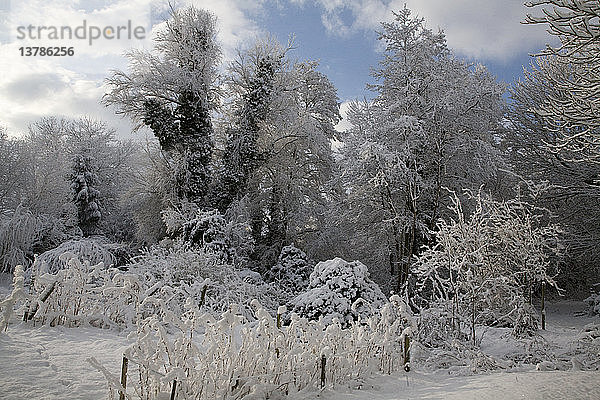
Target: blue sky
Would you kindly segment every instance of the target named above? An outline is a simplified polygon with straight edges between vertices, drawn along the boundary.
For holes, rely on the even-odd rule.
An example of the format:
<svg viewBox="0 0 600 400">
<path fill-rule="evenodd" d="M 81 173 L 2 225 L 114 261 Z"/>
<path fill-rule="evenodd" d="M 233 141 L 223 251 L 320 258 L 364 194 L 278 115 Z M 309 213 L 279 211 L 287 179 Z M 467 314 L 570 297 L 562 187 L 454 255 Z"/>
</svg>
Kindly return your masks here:
<svg viewBox="0 0 600 400">
<path fill-rule="evenodd" d="M 276 35 L 282 43 L 291 33 L 295 34 L 297 49 L 295 53 L 301 58 L 317 59 L 321 61 L 321 69 L 336 85 L 340 99 L 345 100 L 363 96 L 372 96 L 371 92 L 365 89 L 365 84 L 373 82 L 370 73 L 371 68 L 376 67 L 381 55 L 376 32 L 379 28 L 378 23 L 365 27 L 352 27 L 354 17 L 349 9 L 340 7 L 340 18 L 345 27 L 349 27 L 348 32 L 341 34 L 328 30 L 322 20 L 326 10 L 325 1 L 290 2 L 285 8 L 272 7 L 257 20 L 261 27 Z M 471 50 L 465 45 L 453 50 L 457 56 L 475 63 L 482 63 L 500 80 L 509 84 L 522 75 L 523 65 L 528 66 L 532 59 L 530 55 L 541 49 L 550 38 L 541 33 L 540 27 L 523 26 L 513 18 L 510 22 L 516 25 L 513 30 L 520 31 L 529 36 L 522 47 L 517 45 L 496 54 L 492 51 L 478 51 L 474 45 Z M 439 28 L 447 31 L 447 27 L 426 18 L 426 23 L 429 28 L 435 30 Z M 478 30 L 482 25 L 473 24 L 472 35 L 482 34 Z M 520 1 L 512 2 L 515 9 L 525 10 Z M 460 2 L 447 1 L 448 8 Z M 491 48 L 497 44 L 491 40 L 488 44 Z M 463 2 L 463 7 L 468 8 L 467 2 Z M 424 16 L 416 10 L 415 15 Z M 401 7 L 403 3 L 395 2 Z M 453 43 L 451 35 L 448 40 Z M 387 16 L 391 18 L 391 11 Z M 399 8 L 387 7 L 396 10 Z"/>
<path fill-rule="evenodd" d="M 223 49 L 225 63 L 234 56 L 236 48 L 245 46 L 256 37 L 270 33 L 285 43 L 290 34 L 295 34 L 296 50 L 291 54 L 300 59 L 319 59 L 321 64 L 320 68 L 337 87 L 340 101 L 344 102 L 372 95 L 364 87 L 372 80 L 369 73 L 381 57 L 381 47 L 376 39 L 380 21 L 392 19 L 392 10 L 399 10 L 406 3 L 414 13 L 425 18 L 429 28 L 445 30 L 449 45 L 457 56 L 486 65 L 499 79 L 510 83 L 521 75 L 522 65 L 530 62 L 529 53 L 538 51 L 551 39 L 542 26 L 526 26 L 519 24 L 529 10 L 518 0 L 228 0 L 171 0 L 177 7 L 190 4 L 213 11 L 219 19 L 219 36 Z M 168 2 L 158 0 L 0 0 L 0 98 L 0 124 L 6 126 L 10 135 L 19 135 L 27 131 L 28 124 L 45 115 L 60 115 L 69 117 L 87 115 L 104 120 L 116 128 L 120 137 L 131 137 L 131 124 L 100 105 L 99 100 L 106 89 L 104 79 L 112 69 L 125 69 L 128 64 L 122 53 L 131 48 L 150 49 L 152 32 L 160 27 L 160 16 L 164 15 Z M 69 40 L 50 41 L 17 39 L 17 26 L 26 25 L 80 25 L 84 19 L 90 24 L 101 26 L 123 24 L 128 20 L 147 29 L 146 40 L 99 40 L 90 46 L 85 41 Z M 19 47 L 42 45 L 74 46 L 75 55 L 71 57 L 25 57 L 20 55 Z"/>
</svg>

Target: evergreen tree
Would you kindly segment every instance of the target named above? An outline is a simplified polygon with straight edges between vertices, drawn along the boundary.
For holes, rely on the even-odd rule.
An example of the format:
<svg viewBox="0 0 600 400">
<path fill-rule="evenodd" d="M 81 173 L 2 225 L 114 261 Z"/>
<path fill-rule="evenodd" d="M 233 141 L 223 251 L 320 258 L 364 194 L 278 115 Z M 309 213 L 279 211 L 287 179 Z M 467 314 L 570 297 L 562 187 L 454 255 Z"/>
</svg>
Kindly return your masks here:
<svg viewBox="0 0 600 400">
<path fill-rule="evenodd" d="M 74 195 L 73 200 L 77 207 L 79 227 L 82 231 L 84 236 L 89 236 L 98 233 L 98 225 L 101 218 L 101 213 L 97 201 L 100 193 L 95 187 L 97 184 L 97 176 L 94 171 L 93 160 L 89 155 L 79 154 L 74 157 L 73 164 L 73 172 L 71 177 L 72 185 L 71 185 Z"/>
</svg>

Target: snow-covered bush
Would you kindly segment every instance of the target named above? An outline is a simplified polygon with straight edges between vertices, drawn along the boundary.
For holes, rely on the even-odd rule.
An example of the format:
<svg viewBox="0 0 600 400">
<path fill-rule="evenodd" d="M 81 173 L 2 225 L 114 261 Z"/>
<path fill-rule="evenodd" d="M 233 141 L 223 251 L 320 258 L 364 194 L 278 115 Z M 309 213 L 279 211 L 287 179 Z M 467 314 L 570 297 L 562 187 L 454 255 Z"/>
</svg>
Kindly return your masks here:
<svg viewBox="0 0 600 400">
<path fill-rule="evenodd" d="M 32 268 L 34 274 L 47 273 L 53 274 L 65 268 L 70 260 L 68 257 L 62 257 L 63 254 L 68 253 L 72 254 L 82 260 L 88 261 L 90 264 L 95 265 L 101 263 L 107 267 L 113 266 L 116 262 L 116 258 L 112 253 L 118 249 L 119 245 L 110 243 L 100 236 L 92 237 L 66 241 L 55 248 L 47 251 L 37 256 Z"/>
<path fill-rule="evenodd" d="M 248 251 L 248 243 L 252 243 L 249 227 L 244 222 L 234 221 L 229 221 L 217 210 L 203 210 L 190 203 L 184 203 L 179 210 L 172 208 L 162 211 L 163 219 L 167 227 L 167 233 L 172 237 L 180 240 L 187 245 L 198 248 L 202 248 L 206 251 L 220 255 L 227 260 L 233 260 L 234 256 L 244 257 Z"/>
<path fill-rule="evenodd" d="M 35 240 L 38 222 L 32 213 L 20 206 L 13 212 L 0 215 L 0 272 L 11 273 L 17 264 L 26 266 L 30 265 L 32 253 L 31 249 Z"/>
<path fill-rule="evenodd" d="M 344 327 L 361 318 L 365 319 L 384 304 L 385 297 L 376 283 L 371 280 L 366 266 L 358 261 L 348 262 L 340 258 L 335 259 L 321 262 L 317 264 L 310 276 L 308 289 L 300 294 L 290 301 L 293 311 L 301 316 L 313 320 L 322 318 L 325 324 L 331 323 L 336 318 Z"/>
<path fill-rule="evenodd" d="M 240 304 L 244 310 L 248 310 L 250 300 L 256 298 L 273 312 L 277 309 L 281 301 L 281 295 L 273 286 L 248 279 L 248 272 L 234 264 L 228 262 L 219 255 L 203 248 L 193 248 L 183 243 L 176 241 L 169 249 L 154 247 L 142 255 L 133 259 L 132 263 L 127 266 L 129 273 L 137 275 L 145 282 L 147 287 L 156 287 L 156 296 L 162 296 L 170 301 L 170 306 L 174 312 L 183 312 L 183 305 L 188 297 L 192 297 L 196 304 L 202 303 L 202 309 L 217 315 L 226 310 L 229 304 Z"/>
<path fill-rule="evenodd" d="M 301 250 L 292 245 L 282 247 L 278 262 L 265 273 L 265 279 L 271 282 L 275 282 L 278 286 L 293 297 L 304 290 L 308 284 L 308 279 L 312 271 L 312 267 L 308 263 L 306 254 Z"/>
<path fill-rule="evenodd" d="M 24 207 L 19 206 L 13 211 L 0 214 L 0 272 L 11 273 L 13 268 L 20 263 L 26 270 L 34 260 L 34 254 L 42 252 L 57 246 L 69 238 L 80 234 L 80 230 L 73 232 L 68 228 L 63 220 L 44 214 L 35 215 Z"/>
<path fill-rule="evenodd" d="M 231 303 L 241 304 L 241 311 L 251 319 L 250 300 L 256 298 L 264 302 L 273 314 L 283 300 L 281 293 L 274 287 L 261 281 L 248 280 L 244 272 L 212 252 L 201 249 L 192 250 L 187 246 L 179 243 L 168 249 L 156 247 L 137 257 L 122 270 L 117 268 L 106 268 L 103 262 L 93 264 L 76 254 L 69 252 L 61 254 L 53 263 L 37 262 L 32 274 L 32 279 L 35 298 L 29 308 L 30 319 L 53 325 L 60 324 L 75 325 L 90 324 L 96 326 L 126 328 L 134 326 L 138 318 L 153 314 L 156 310 L 150 307 L 140 308 L 140 304 L 157 302 L 165 305 L 177 317 L 186 311 L 185 304 L 190 298 L 198 309 L 219 316 Z M 61 267 L 51 269 L 48 265 L 57 265 Z"/>
<path fill-rule="evenodd" d="M 15 307 L 19 302 L 24 303 L 28 297 L 24 290 L 24 273 L 23 266 L 17 265 L 14 270 L 13 285 L 13 291 L 2 301 L 0 301 L 0 309 L 1 313 L 0 318 L 0 332 L 6 330 L 9 324 L 12 315 L 13 315 Z"/>
<path fill-rule="evenodd" d="M 107 327 L 120 328 L 134 325 L 137 321 L 138 313 L 137 307 L 145 295 L 144 284 L 136 275 L 123 272 L 115 268 L 106 268 L 102 262 L 92 266 L 88 260 L 82 262 L 76 254 L 66 252 L 59 257 L 59 261 L 64 267 L 53 274 L 39 269 L 33 277 L 33 285 L 34 297 L 26 312 L 28 319 L 32 319 L 43 324 L 56 325 L 79 326 L 87 324 L 98 327 Z"/>
<path fill-rule="evenodd" d="M 590 315 L 600 315 L 600 292 L 596 292 L 598 293 L 593 293 L 588 297 L 583 301 L 588 305 L 588 311 Z"/>
<path fill-rule="evenodd" d="M 596 322 L 591 322 L 593 323 L 587 324 L 577 336 L 577 340 L 575 343 L 574 350 L 575 356 L 572 360 L 572 364 L 577 358 L 581 366 L 573 366 L 577 368 L 588 370 L 598 370 L 600 367 L 600 323 Z"/>
<path fill-rule="evenodd" d="M 515 307 L 515 311 L 513 315 L 511 315 L 512 321 L 512 334 L 517 338 L 523 338 L 532 337 L 537 330 L 540 322 L 540 319 L 533 305 L 528 302 L 523 296 L 519 296 L 511 303 Z"/>
<path fill-rule="evenodd" d="M 128 395 L 139 399 L 158 399 L 168 396 L 176 379 L 176 397 L 188 399 L 254 399 L 279 398 L 296 393 L 316 391 L 321 386 L 321 359 L 325 357 L 325 384 L 330 387 L 357 381 L 379 372 L 392 373 L 404 367 L 404 337 L 414 335 L 415 324 L 409 308 L 395 295 L 381 310 L 361 323 L 352 323 L 345 330 L 337 319 L 327 325 L 320 321 L 311 321 L 292 312 L 289 325 L 281 326 L 257 301 L 253 301 L 255 316 L 251 322 L 233 305 L 218 318 L 201 312 L 191 299 L 186 303 L 186 312 L 180 316 L 173 313 L 162 303 L 157 305 L 157 312 L 141 321 L 130 337 L 136 341 L 125 353 L 129 360 L 130 378 L 127 387 Z M 117 378 L 108 374 L 114 396 L 118 387 Z M 108 372 L 94 360 L 89 361 L 106 376 Z M 145 306 L 154 300 L 148 297 Z"/>
<path fill-rule="evenodd" d="M 421 337 L 421 342 L 434 345 L 439 338 L 461 337 L 467 328 L 472 342 L 476 344 L 475 326 L 479 324 L 509 326 L 514 327 L 514 334 L 519 335 L 531 332 L 536 321 L 533 308 L 529 307 L 531 292 L 543 282 L 556 287 L 552 277 L 553 257 L 560 253 L 559 240 L 560 231 L 555 225 L 540 226 L 535 208 L 519 199 L 503 202 L 486 199 L 480 194 L 470 197 L 476 201 L 475 211 L 468 218 L 464 215 L 460 201 L 455 194 L 451 208 L 456 218 L 450 222 L 440 221 L 435 235 L 436 245 L 426 248 L 416 260 L 413 266 L 416 282 L 417 302 L 422 309 L 429 310 L 423 315 L 429 329 L 420 329 L 420 333 L 429 337 Z M 443 336 L 435 338 L 431 334 Z M 456 335 L 449 335 L 452 330 Z"/>
</svg>

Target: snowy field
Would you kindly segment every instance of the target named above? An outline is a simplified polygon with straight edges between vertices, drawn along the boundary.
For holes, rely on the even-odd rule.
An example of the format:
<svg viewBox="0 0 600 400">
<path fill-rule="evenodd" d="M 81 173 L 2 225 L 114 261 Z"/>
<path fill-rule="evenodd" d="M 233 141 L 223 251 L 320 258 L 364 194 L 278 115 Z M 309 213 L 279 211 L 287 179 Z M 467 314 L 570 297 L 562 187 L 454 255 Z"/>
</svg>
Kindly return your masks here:
<svg viewBox="0 0 600 400">
<path fill-rule="evenodd" d="M 306 393 L 295 398 L 304 400 L 315 398 L 330 400 L 355 399 L 385 400 L 404 399 L 600 399 L 600 371 L 581 371 L 576 357 L 572 356 L 575 346 L 575 340 L 587 324 L 598 322 L 598 318 L 592 318 L 582 315 L 583 303 L 562 302 L 549 305 L 548 330 L 541 333 L 548 351 L 554 354 L 556 362 L 513 368 L 507 371 L 465 376 L 464 370 L 448 369 L 424 372 L 416 368 L 409 373 L 374 377 L 361 384 L 360 390 L 355 387 L 327 389 L 321 392 Z M 86 358 L 93 356 L 115 374 L 119 373 L 122 354 L 129 344 L 125 335 L 112 331 L 93 328 L 37 327 L 15 324 L 0 336 L 0 399 L 107 399 L 106 383 L 103 376 L 87 362 Z M 499 357 L 506 356 L 519 351 L 519 343 L 508 337 L 503 329 L 489 329 L 484 335 L 482 350 L 487 354 Z M 549 370 L 560 367 L 561 371 Z"/>
</svg>

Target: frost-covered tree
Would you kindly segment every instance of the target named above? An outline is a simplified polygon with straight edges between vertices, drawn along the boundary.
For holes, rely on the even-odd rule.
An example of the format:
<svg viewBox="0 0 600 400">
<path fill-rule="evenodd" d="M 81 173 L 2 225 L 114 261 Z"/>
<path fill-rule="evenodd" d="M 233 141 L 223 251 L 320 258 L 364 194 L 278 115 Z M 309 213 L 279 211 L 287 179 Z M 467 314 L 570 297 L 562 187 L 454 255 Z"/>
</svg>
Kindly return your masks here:
<svg viewBox="0 0 600 400">
<path fill-rule="evenodd" d="M 79 154 L 74 157 L 73 164 L 73 170 L 71 178 L 73 194 L 73 200 L 77 207 L 79 225 L 85 237 L 98 233 L 98 227 L 101 215 L 98 199 L 100 192 L 96 189 L 97 179 L 93 158 L 88 154 Z"/>
<path fill-rule="evenodd" d="M 318 230 L 320 210 L 325 204 L 324 187 L 331 173 L 332 160 L 330 142 L 335 133 L 333 126 L 339 120 L 336 90 L 327 77 L 317 70 L 318 64 L 312 61 L 293 61 L 288 54 L 290 44 L 286 48 L 271 38 L 259 41 L 250 48 L 240 51 L 238 58 L 231 64 L 228 91 L 231 95 L 225 122 L 224 154 L 220 164 L 219 181 L 214 184 L 214 196 L 220 208 L 225 209 L 230 205 L 235 208 L 243 203 L 250 220 L 250 226 L 256 247 L 252 258 L 256 268 L 263 272 L 275 263 L 283 246 L 294 241 L 304 248 L 309 234 Z"/>
<path fill-rule="evenodd" d="M 65 219 L 71 218 L 73 223 L 76 224 L 75 212 L 71 202 L 72 196 L 69 179 L 71 170 L 74 152 L 72 152 L 74 141 L 68 140 L 67 129 L 69 122 L 65 119 L 54 117 L 45 117 L 29 125 L 29 130 L 24 139 L 30 155 L 30 183 L 24 188 L 25 192 L 23 202 L 29 209 L 37 213 L 47 214 L 58 218 L 65 217 Z"/>
<path fill-rule="evenodd" d="M 128 215 L 119 205 L 120 193 L 131 170 L 128 162 L 131 146 L 115 140 L 113 131 L 100 122 L 85 118 L 70 120 L 54 117 L 46 117 L 32 123 L 28 133 L 22 138 L 6 147 L 12 151 L 2 161 L 8 163 L 19 160 L 19 165 L 13 165 L 0 186 L 0 193 L 5 189 L 9 195 L 0 219 L 0 257 L 3 268 L 10 270 L 20 263 L 27 268 L 35 254 L 40 254 L 59 245 L 66 240 L 78 238 L 82 235 L 72 184 L 74 178 L 82 178 L 85 174 L 74 170 L 76 156 L 94 153 L 95 171 L 99 179 L 95 188 L 101 195 L 91 202 L 103 204 L 103 216 L 100 229 L 113 240 L 129 240 L 132 236 L 127 225 Z M 77 187 L 80 202 L 86 201 L 83 188 L 85 181 Z"/>
<path fill-rule="evenodd" d="M 192 7 L 174 10 L 164 29 L 157 33 L 153 52 L 133 51 L 127 54 L 130 60 L 129 73 L 116 70 L 108 80 L 110 90 L 105 97 L 105 103 L 117 106 L 117 113 L 127 115 L 140 126 L 147 125 L 157 137 L 163 151 L 170 155 L 176 165 L 175 177 L 177 198 L 204 204 L 209 187 L 213 129 L 210 112 L 215 105 L 217 69 L 220 57 L 220 50 L 216 42 L 216 19 L 212 13 Z"/>
<path fill-rule="evenodd" d="M 427 29 L 423 19 L 413 17 L 406 7 L 396 14 L 394 22 L 384 23 L 380 39 L 386 44 L 386 51 L 378 69 L 372 74 L 379 82 L 370 86 L 377 95 L 372 101 L 353 103 L 347 116 L 352 126 L 344 140 L 340 164 L 343 195 L 338 214 L 344 234 L 349 236 L 344 253 L 355 258 L 362 257 L 369 265 L 377 267 L 376 279 L 390 287 L 391 276 L 395 277 L 395 288 L 403 287 L 410 274 L 410 261 L 421 245 L 429 240 L 427 232 L 435 227 L 437 220 L 445 211 L 442 187 L 459 189 L 493 183 L 502 160 L 494 145 L 494 135 L 500 128 L 503 87 L 481 66 L 473 66 L 453 57 L 447 47 L 444 35 Z"/>
<path fill-rule="evenodd" d="M 23 199 L 26 188 L 30 182 L 31 174 L 31 170 L 29 162 L 30 158 L 26 143 L 22 140 L 18 140 L 9 138 L 4 128 L 0 126 L 0 212 L 10 209 L 14 209 Z"/>
<path fill-rule="evenodd" d="M 538 0 L 525 3 L 529 7 L 542 6 L 543 16 L 528 15 L 525 22 L 532 24 L 548 24 L 550 33 L 559 39 L 560 44 L 554 47 L 549 46 L 539 55 L 550 56 L 548 60 L 539 64 L 539 70 L 543 75 L 541 82 L 546 83 L 547 91 L 558 92 L 558 96 L 540 98 L 533 111 L 557 134 L 554 143 L 549 143 L 555 152 L 561 153 L 565 151 L 575 154 L 577 160 L 585 160 L 600 161 L 599 109 L 600 105 L 600 21 L 600 6 L 596 0 Z"/>
<path fill-rule="evenodd" d="M 259 41 L 252 47 L 245 51 L 239 50 L 237 58 L 230 64 L 228 86 L 234 94 L 231 103 L 232 124 L 226 130 L 225 147 L 222 170 L 216 196 L 220 207 L 223 211 L 236 199 L 244 195 L 247 191 L 247 185 L 252 173 L 265 162 L 259 148 L 259 141 L 262 125 L 267 118 L 275 95 L 274 90 L 276 83 L 280 78 L 276 75 L 282 72 L 283 59 L 289 48 L 283 49 L 274 39 L 268 38 Z"/>
<path fill-rule="evenodd" d="M 522 178 L 534 182 L 539 182 L 538 186 L 543 186 L 536 199 L 537 203 L 553 211 L 552 221 L 560 224 L 568 233 L 564 240 L 568 248 L 561 274 L 557 279 L 568 292 L 587 292 L 587 288 L 596 282 L 599 267 L 599 249 L 597 239 L 600 235 L 600 215 L 596 206 L 600 198 L 600 165 L 590 160 L 580 160 L 581 153 L 565 148 L 557 153 L 554 146 L 558 143 L 559 135 L 536 111 L 537 107 L 553 98 L 562 98 L 561 89 L 549 82 L 543 69 L 549 64 L 566 71 L 570 68 L 567 64 L 561 63 L 550 57 L 536 59 L 529 70 L 525 70 L 523 79 L 515 83 L 510 91 L 512 100 L 509 104 L 507 116 L 509 122 L 502 138 L 502 144 L 513 171 L 517 171 Z"/>
<path fill-rule="evenodd" d="M 117 241 L 132 241 L 134 232 L 131 214 L 122 203 L 125 190 L 130 187 L 134 176 L 136 147 L 130 142 L 120 141 L 115 138 L 115 131 L 109 127 L 104 122 L 85 117 L 73 120 L 54 117 L 45 117 L 31 124 L 29 131 L 24 140 L 31 158 L 29 167 L 31 176 L 30 183 L 26 188 L 23 204 L 38 215 L 44 214 L 61 221 L 68 228 L 77 227 L 77 211 L 72 200 L 72 179 L 74 158 L 79 155 L 93 155 L 94 167 L 97 178 L 96 188 L 100 193 L 99 201 L 102 205 L 101 230 L 110 238 Z"/>
<path fill-rule="evenodd" d="M 590 63 L 599 61 L 599 54 L 592 49 L 600 40 L 600 27 L 598 19 L 600 15 L 600 6 L 597 1 L 591 0 L 535 0 L 524 3 L 528 7 L 535 7 L 542 6 L 542 16 L 527 15 L 525 23 L 534 24 L 548 24 L 550 34 L 558 37 L 561 41 L 560 45 L 555 47 L 548 45 L 544 51 L 545 54 L 554 54 L 579 63 Z"/>
<path fill-rule="evenodd" d="M 453 215 L 449 221 L 440 220 L 435 234 L 436 244 L 425 249 L 415 262 L 414 269 L 417 291 L 416 299 L 423 309 L 429 309 L 424 315 L 424 320 L 429 320 L 436 326 L 430 326 L 423 336 L 439 335 L 446 331 L 460 336 L 463 328 L 469 327 L 471 340 L 476 344 L 476 324 L 513 326 L 519 334 L 534 327 L 526 327 L 524 322 L 536 321 L 526 316 L 531 313 L 532 293 L 545 283 L 550 287 L 556 285 L 554 279 L 557 269 L 557 258 L 561 253 L 561 231 L 556 225 L 544 223 L 545 215 L 540 210 L 518 197 L 507 201 L 496 201 L 483 197 L 481 192 L 470 199 L 475 202 L 475 210 L 469 215 L 463 211 L 461 200 L 454 194 L 451 209 Z"/>
<path fill-rule="evenodd" d="M 527 15 L 525 22 L 531 24 L 547 24 L 550 34 L 559 40 L 557 45 L 547 47 L 539 53 L 522 80 L 515 84 L 510 93 L 515 101 L 511 102 L 509 116 L 511 123 L 506 139 L 507 152 L 515 168 L 526 179 L 546 182 L 546 189 L 539 197 L 540 203 L 554 211 L 555 221 L 561 223 L 569 233 L 567 237 L 568 250 L 564 272 L 559 278 L 561 283 L 569 289 L 581 292 L 581 287 L 587 287 L 595 282 L 599 268 L 597 239 L 600 216 L 596 211 L 600 192 L 600 142 L 598 118 L 598 105 L 600 76 L 597 71 L 600 64 L 599 39 L 600 25 L 598 21 L 600 7 L 596 1 L 536 0 L 525 4 L 538 12 L 538 16 Z"/>
<path fill-rule="evenodd" d="M 311 233 L 319 230 L 324 224 L 321 215 L 327 200 L 327 191 L 325 184 L 331 176 L 333 161 L 330 144 L 335 135 L 333 126 L 339 119 L 336 90 L 326 76 L 317 71 L 317 64 L 313 62 L 306 62 L 293 65 L 287 75 L 288 83 L 282 82 L 283 88 L 291 86 L 292 90 L 283 90 L 282 95 L 272 108 L 272 116 L 265 128 L 261 148 L 266 156 L 264 166 L 254 174 L 253 186 L 257 188 L 266 188 L 259 192 L 261 208 L 255 210 L 254 215 L 263 215 L 262 224 L 266 233 L 257 239 L 257 244 L 263 243 L 264 248 L 273 248 L 273 254 L 276 258 L 282 246 L 293 241 L 303 248 L 310 248 Z M 254 232 L 260 232 L 255 225 Z M 267 265 L 272 264 L 272 259 Z"/>
</svg>

